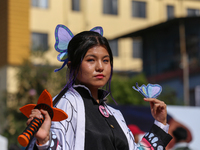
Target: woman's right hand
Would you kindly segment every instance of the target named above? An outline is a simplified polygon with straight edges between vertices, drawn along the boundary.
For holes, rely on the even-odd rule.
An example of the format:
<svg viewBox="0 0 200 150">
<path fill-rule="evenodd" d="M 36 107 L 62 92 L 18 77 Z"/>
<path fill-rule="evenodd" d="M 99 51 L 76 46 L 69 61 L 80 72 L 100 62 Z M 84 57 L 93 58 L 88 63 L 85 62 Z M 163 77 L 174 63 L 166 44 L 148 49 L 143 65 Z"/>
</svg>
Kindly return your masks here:
<svg viewBox="0 0 200 150">
<path fill-rule="evenodd" d="M 43 123 L 39 129 L 36 133 L 35 136 L 37 139 L 38 144 L 41 144 L 42 145 L 46 143 L 49 139 L 49 135 L 51 124 L 51 119 L 47 111 L 40 109 L 42 110 L 34 109 L 33 109 L 30 115 L 28 121 L 27 119 L 27 124 L 28 126 L 33 119 L 34 118 L 42 119 L 44 114 L 45 119 Z"/>
</svg>

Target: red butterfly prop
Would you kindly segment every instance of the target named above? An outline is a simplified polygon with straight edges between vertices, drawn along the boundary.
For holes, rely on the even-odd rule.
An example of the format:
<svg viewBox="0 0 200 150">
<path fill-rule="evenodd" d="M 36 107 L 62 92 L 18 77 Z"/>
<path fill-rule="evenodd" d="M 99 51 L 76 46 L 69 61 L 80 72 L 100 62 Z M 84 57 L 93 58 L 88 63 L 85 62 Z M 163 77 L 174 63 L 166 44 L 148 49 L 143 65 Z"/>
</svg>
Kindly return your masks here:
<svg viewBox="0 0 200 150">
<path fill-rule="evenodd" d="M 29 104 L 24 106 L 20 108 L 20 111 L 28 118 L 31 113 L 32 109 L 42 109 L 48 111 L 48 112 L 50 116 L 52 121 L 61 121 L 68 118 L 68 116 L 63 110 L 53 107 L 52 97 L 51 96 L 49 92 L 45 89 L 40 96 L 38 100 L 37 105 L 35 104 Z M 26 128 L 21 135 L 18 136 L 18 142 L 19 142 L 21 146 L 26 147 L 29 143 L 30 141 L 41 126 L 44 121 L 44 117 L 43 119 L 34 118 L 31 122 Z"/>
</svg>

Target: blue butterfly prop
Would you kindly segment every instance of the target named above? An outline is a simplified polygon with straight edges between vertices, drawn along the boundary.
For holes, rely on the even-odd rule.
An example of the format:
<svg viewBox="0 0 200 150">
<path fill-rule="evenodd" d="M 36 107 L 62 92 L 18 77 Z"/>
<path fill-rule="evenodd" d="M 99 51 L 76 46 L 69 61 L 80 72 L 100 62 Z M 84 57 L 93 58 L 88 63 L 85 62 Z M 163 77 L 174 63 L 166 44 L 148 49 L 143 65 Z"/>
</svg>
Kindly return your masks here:
<svg viewBox="0 0 200 150">
<path fill-rule="evenodd" d="M 158 84 L 148 84 L 147 86 L 143 84 L 140 88 L 138 85 L 138 83 L 136 83 L 136 88 L 134 85 L 132 88 L 137 91 L 145 97 L 148 98 L 155 98 L 159 96 L 162 91 L 162 87 Z"/>
<path fill-rule="evenodd" d="M 60 70 L 67 64 L 68 60 L 68 55 L 67 48 L 68 50 L 68 45 L 70 41 L 74 36 L 72 32 L 71 33 L 70 29 L 63 25 L 57 25 L 55 31 L 55 39 L 56 41 L 54 46 L 57 52 L 58 51 L 60 53 L 57 57 L 58 60 L 62 62 L 64 62 L 62 66 L 60 67 L 62 68 L 56 69 L 53 71 L 56 72 Z M 98 33 L 102 35 L 103 37 L 103 28 L 99 26 L 93 28 L 89 31 L 93 31 Z"/>
</svg>

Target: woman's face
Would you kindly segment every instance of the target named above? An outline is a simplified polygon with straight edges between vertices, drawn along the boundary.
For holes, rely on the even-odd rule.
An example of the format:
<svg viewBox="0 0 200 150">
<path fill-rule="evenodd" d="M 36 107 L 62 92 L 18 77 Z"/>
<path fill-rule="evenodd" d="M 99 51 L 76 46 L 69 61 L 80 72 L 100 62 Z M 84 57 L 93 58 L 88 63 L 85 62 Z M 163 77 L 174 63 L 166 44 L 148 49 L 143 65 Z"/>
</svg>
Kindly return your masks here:
<svg viewBox="0 0 200 150">
<path fill-rule="evenodd" d="M 109 54 L 107 50 L 104 47 L 100 46 L 95 46 L 88 50 L 85 56 L 84 57 L 79 70 L 77 77 L 77 79 L 79 83 L 84 85 L 90 89 L 91 90 L 99 88 L 105 85 L 109 79 L 110 77 L 111 71 L 111 67 Z"/>
</svg>

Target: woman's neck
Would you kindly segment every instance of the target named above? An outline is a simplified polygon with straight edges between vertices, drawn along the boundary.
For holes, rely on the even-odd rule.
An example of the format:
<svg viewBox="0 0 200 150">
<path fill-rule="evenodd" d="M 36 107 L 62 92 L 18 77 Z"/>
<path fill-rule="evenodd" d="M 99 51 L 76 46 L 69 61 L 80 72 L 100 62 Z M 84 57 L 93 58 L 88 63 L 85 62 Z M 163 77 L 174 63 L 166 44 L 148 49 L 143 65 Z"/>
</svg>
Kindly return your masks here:
<svg viewBox="0 0 200 150">
<path fill-rule="evenodd" d="M 92 88 L 93 89 L 89 89 L 93 98 L 98 102 L 96 103 L 99 103 L 98 94 L 98 89 Z"/>
<path fill-rule="evenodd" d="M 98 94 L 98 88 L 92 87 L 91 88 L 85 85 L 83 86 L 87 87 L 90 91 L 92 96 L 97 102 L 98 103 L 99 103 Z"/>
</svg>

